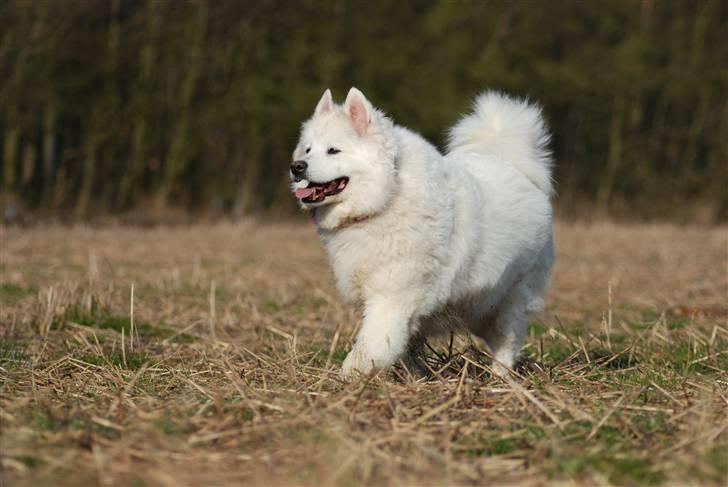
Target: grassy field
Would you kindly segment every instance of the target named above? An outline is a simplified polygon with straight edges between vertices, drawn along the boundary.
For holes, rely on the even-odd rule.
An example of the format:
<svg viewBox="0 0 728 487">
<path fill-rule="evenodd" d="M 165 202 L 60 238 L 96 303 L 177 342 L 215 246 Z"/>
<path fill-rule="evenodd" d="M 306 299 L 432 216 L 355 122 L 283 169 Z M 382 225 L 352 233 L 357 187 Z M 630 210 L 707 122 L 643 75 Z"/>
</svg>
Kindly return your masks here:
<svg viewBox="0 0 728 487">
<path fill-rule="evenodd" d="M 168 228 L 90 227 L 2 228 L 0 356 L 1 485 L 439 485 L 496 483 L 594 485 L 615 484 L 725 485 L 728 474 L 728 310 L 728 229 L 661 226 L 556 225 L 557 262 L 544 316 L 533 320 L 518 377 L 505 381 L 490 376 L 483 345 L 468 336 L 431 344 L 429 377 L 416 378 L 400 367 L 357 383 L 341 383 L 337 373 L 357 327 L 358 313 L 338 301 L 331 275 L 311 225 L 262 226 L 248 223 Z"/>
</svg>

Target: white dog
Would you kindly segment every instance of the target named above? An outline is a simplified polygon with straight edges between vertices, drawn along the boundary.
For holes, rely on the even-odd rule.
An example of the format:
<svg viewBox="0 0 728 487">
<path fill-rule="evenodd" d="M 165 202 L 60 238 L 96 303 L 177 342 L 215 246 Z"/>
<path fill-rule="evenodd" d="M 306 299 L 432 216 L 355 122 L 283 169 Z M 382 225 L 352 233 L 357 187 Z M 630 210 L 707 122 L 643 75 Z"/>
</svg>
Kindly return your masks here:
<svg viewBox="0 0 728 487">
<path fill-rule="evenodd" d="M 448 152 L 444 155 L 416 133 L 396 125 L 372 105 L 360 91 L 352 87 L 343 106 L 335 105 L 330 90 L 325 91 L 311 119 L 304 123 L 291 166 L 292 189 L 304 209 L 311 210 L 336 277 L 338 289 L 348 301 L 363 305 L 363 319 L 355 344 L 343 363 L 342 377 L 349 378 L 357 373 L 366 374 L 393 364 L 407 352 L 417 353 L 426 337 L 460 324 L 485 340 L 495 359 L 494 370 L 502 376 L 514 365 L 527 330 L 527 313 L 543 309 L 543 296 L 553 262 L 551 157 L 546 147 L 549 137 L 538 107 L 496 92 L 485 92 L 476 99 L 473 112 L 463 118 L 450 130 Z"/>
</svg>

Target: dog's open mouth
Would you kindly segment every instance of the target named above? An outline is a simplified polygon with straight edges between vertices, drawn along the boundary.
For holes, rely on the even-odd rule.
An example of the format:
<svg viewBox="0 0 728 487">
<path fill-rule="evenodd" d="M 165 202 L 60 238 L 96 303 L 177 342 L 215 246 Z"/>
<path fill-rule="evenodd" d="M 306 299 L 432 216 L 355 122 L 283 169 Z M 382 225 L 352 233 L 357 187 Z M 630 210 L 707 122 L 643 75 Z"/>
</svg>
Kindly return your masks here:
<svg viewBox="0 0 728 487">
<path fill-rule="evenodd" d="M 326 197 L 337 194 L 344 190 L 348 183 L 349 179 L 348 177 L 341 177 L 328 182 L 320 183 L 310 182 L 302 188 L 304 181 L 297 183 L 297 185 L 301 185 L 295 189 L 295 196 L 303 202 L 306 203 L 316 203 L 324 201 Z"/>
</svg>

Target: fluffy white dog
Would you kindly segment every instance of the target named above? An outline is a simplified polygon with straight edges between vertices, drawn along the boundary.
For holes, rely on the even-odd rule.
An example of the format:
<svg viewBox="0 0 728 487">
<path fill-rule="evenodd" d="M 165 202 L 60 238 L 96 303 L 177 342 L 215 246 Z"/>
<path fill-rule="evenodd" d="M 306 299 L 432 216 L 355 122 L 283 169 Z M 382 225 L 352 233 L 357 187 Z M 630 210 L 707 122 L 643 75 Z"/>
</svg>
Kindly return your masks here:
<svg viewBox="0 0 728 487">
<path fill-rule="evenodd" d="M 319 234 L 331 262 L 341 294 L 352 303 L 363 305 L 363 318 L 354 347 L 343 363 L 342 376 L 348 378 L 392 365 L 408 353 L 417 354 L 425 337 L 462 325 L 486 341 L 495 359 L 493 369 L 501 376 L 514 366 L 527 330 L 527 313 L 543 309 L 543 296 L 553 261 L 551 156 L 546 147 L 549 137 L 538 107 L 499 93 L 486 91 L 476 99 L 472 113 L 465 116 L 450 130 L 448 152 L 443 155 L 422 137 L 394 123 L 368 101 L 362 92 L 352 87 L 343 106 L 334 104 L 330 90 L 325 91 L 311 119 L 304 123 L 290 169 L 293 190 L 303 208 L 312 211 Z"/>
</svg>

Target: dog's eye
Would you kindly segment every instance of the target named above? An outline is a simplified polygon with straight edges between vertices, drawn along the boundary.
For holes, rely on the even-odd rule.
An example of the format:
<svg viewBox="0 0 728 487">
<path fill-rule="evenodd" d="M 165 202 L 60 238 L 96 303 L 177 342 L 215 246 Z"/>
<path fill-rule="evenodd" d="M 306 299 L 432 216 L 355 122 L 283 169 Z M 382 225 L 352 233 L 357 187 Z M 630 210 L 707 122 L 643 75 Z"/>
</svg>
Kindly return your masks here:
<svg viewBox="0 0 728 487">
<path fill-rule="evenodd" d="M 305 152 L 306 154 L 310 153 L 311 149 L 311 147 L 307 147 L 309 148 L 306 148 Z"/>
<path fill-rule="evenodd" d="M 337 154 L 341 152 L 339 149 L 333 147 L 329 147 L 331 148 L 328 148 L 327 153 L 329 155 L 333 155 Z"/>
</svg>

